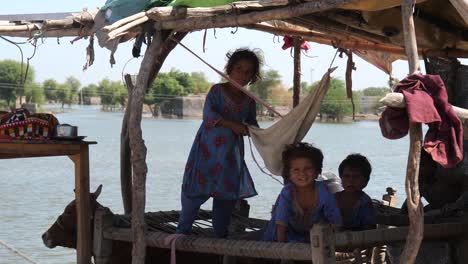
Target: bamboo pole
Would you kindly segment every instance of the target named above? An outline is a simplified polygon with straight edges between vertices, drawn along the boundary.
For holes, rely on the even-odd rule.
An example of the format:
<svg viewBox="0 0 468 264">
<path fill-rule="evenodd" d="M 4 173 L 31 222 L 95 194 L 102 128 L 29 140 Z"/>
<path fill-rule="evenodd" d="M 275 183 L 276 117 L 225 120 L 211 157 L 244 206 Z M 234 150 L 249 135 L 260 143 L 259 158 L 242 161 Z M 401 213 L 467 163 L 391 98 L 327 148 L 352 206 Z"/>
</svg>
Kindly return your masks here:
<svg viewBox="0 0 468 264">
<path fill-rule="evenodd" d="M 302 41 L 303 41 L 301 37 L 296 36 L 293 38 L 294 60 L 294 64 L 293 62 L 294 67 L 293 86 L 293 107 L 295 107 L 299 104 L 301 88 L 301 47 Z"/>
<path fill-rule="evenodd" d="M 400 259 L 406 260 L 406 263 L 411 264 L 415 262 L 423 238 L 424 226 L 424 214 L 421 201 L 418 182 L 420 157 L 422 145 L 422 129 L 420 123 L 414 123 L 410 122 L 409 128 L 410 140 L 410 146 L 407 164 L 407 171 L 405 183 L 405 189 L 407 196 L 407 205 L 410 224 L 406 242 Z M 402 0 L 402 19 L 404 32 L 405 48 L 408 60 L 410 74 L 419 70 L 419 63 L 416 40 L 414 23 L 412 15 L 414 4 L 414 0 Z"/>
<path fill-rule="evenodd" d="M 336 1 L 325 2 L 321 1 L 304 3 L 292 6 L 283 7 L 259 12 L 253 12 L 246 14 L 236 15 L 238 14 L 219 15 L 211 17 L 191 18 L 179 20 L 161 22 L 162 29 L 172 29 L 178 31 L 191 31 L 209 28 L 217 28 L 241 26 L 243 25 L 257 23 L 263 21 L 290 18 L 316 12 L 324 11 L 341 6 L 350 2 L 350 0 L 334 0 Z"/>
</svg>

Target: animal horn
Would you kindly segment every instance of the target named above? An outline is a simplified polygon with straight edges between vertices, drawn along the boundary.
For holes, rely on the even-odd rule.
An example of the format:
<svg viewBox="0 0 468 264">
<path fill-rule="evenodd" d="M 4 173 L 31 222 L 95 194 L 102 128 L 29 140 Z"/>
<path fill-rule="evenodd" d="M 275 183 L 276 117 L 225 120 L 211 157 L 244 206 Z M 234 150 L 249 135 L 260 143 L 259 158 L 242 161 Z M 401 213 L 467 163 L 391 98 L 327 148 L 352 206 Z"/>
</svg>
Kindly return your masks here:
<svg viewBox="0 0 468 264">
<path fill-rule="evenodd" d="M 97 188 L 95 192 L 93 193 L 96 199 L 97 199 L 100 194 L 102 190 L 102 184 L 100 184 Z"/>
</svg>

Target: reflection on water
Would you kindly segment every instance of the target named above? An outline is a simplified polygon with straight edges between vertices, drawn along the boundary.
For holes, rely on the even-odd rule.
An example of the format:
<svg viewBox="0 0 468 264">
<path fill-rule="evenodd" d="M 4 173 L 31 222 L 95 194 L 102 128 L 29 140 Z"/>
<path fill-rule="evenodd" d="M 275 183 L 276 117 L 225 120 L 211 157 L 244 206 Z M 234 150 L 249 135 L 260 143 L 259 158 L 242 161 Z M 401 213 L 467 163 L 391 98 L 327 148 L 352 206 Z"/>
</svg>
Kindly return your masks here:
<svg viewBox="0 0 468 264">
<path fill-rule="evenodd" d="M 0 160 L 1 179 L 0 188 L 1 197 L 0 202 L 0 240 L 20 250 L 39 263 L 75 263 L 75 250 L 61 248 L 49 249 L 42 244 L 41 235 L 64 209 L 67 203 L 73 199 L 74 180 L 73 163 L 66 157 L 50 157 L 7 160 Z M 359 152 L 368 157 L 374 169 L 369 184 L 365 190 L 374 198 L 380 199 L 387 186 L 395 186 L 402 201 L 404 194 L 404 182 L 408 145 L 408 138 L 392 141 L 382 138 L 377 122 L 360 122 L 345 124 L 315 124 L 305 139 L 321 148 L 325 156 L 324 171 L 333 171 L 336 175 L 339 162 L 352 152 Z M 194 136 L 200 124 L 200 120 L 181 120 L 143 119 L 143 136 L 148 149 L 147 156 L 148 170 L 146 211 L 180 209 L 179 199 L 183 170 Z M 115 213 L 123 213 L 123 208 L 121 200 L 119 172 L 120 136 L 122 113 L 101 113 L 97 107 L 76 107 L 65 113 L 55 115 L 61 123 L 68 123 L 79 127 L 78 134 L 87 136 L 86 140 L 97 141 L 97 145 L 90 145 L 90 164 L 91 188 L 92 192 L 99 184 L 103 184 L 103 190 L 99 199 L 100 203 L 111 208 Z M 253 160 L 247 147 L 246 161 L 252 173 L 259 196 L 249 199 L 251 206 L 251 215 L 255 217 L 268 218 L 271 207 L 281 187 L 277 182 L 260 172 Z M 0 246 L 0 264 L 13 263 L 23 263 L 24 260 Z M 260 123 L 260 127 L 268 127 L 271 123 Z M 211 204 L 207 202 L 203 207 L 209 209 Z M 257 160 L 261 158 L 256 154 Z"/>
</svg>

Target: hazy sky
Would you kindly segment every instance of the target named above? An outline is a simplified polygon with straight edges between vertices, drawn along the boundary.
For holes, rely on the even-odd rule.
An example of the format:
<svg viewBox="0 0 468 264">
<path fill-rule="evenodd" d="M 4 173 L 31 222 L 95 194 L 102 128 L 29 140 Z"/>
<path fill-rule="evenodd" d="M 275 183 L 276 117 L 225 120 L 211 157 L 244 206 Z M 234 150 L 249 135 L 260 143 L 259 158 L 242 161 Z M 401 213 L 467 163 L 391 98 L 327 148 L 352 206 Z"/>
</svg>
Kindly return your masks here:
<svg viewBox="0 0 468 264">
<path fill-rule="evenodd" d="M 95 40 L 95 63 L 84 73 L 82 69 L 86 58 L 86 47 L 89 41 L 82 39 L 70 45 L 71 38 L 50 38 L 37 41 L 39 44 L 35 55 L 30 61 L 36 72 L 36 81 L 41 82 L 48 78 L 53 78 L 61 82 L 68 76 L 72 75 L 78 78 L 83 84 L 96 83 L 105 77 L 114 80 L 121 80 L 123 73 L 137 74 L 141 58 L 130 60 L 133 41 L 120 44 L 115 57 L 117 62 L 112 68 L 108 62 L 110 53 L 107 49 L 99 47 Z M 285 85 L 291 86 L 293 78 L 293 60 L 290 50 L 282 50 L 282 37 L 276 37 L 270 34 L 244 29 L 229 28 L 225 29 L 208 30 L 205 47 L 205 53 L 203 53 L 203 31 L 194 32 L 188 35 L 182 42 L 215 67 L 221 70 L 225 66 L 225 52 L 241 47 L 258 48 L 262 50 L 265 58 L 265 70 L 273 69 L 279 71 Z M 2 1 L 0 8 L 0 14 L 46 13 L 79 11 L 86 7 L 90 9 L 104 5 L 105 1 L 93 0 L 70 1 L 62 0 L 49 0 L 45 1 L 29 0 L 20 1 Z M 318 80 L 328 67 L 335 53 L 334 48 L 324 45 L 310 43 L 311 48 L 307 54 L 302 56 L 302 80 L 307 82 Z M 166 60 L 162 71 L 169 71 L 172 67 L 186 72 L 203 71 L 210 81 L 215 82 L 220 79 L 218 75 L 181 47 L 177 47 Z M 371 86 L 387 86 L 388 76 L 377 68 L 354 56 L 357 69 L 353 74 L 354 89 L 361 89 Z M 0 38 L 0 60 L 7 59 L 21 60 L 20 53 L 18 48 Z M 404 78 L 408 70 L 407 61 L 398 61 L 393 64 L 394 70 L 393 74 L 400 79 Z M 339 67 L 333 76 L 343 78 L 346 66 L 346 56 L 342 59 L 336 58 L 334 65 Z M 21 45 L 24 55 L 24 60 L 32 55 L 33 51 L 31 44 Z M 9 38 L 15 41 L 25 41 L 20 38 Z"/>
</svg>

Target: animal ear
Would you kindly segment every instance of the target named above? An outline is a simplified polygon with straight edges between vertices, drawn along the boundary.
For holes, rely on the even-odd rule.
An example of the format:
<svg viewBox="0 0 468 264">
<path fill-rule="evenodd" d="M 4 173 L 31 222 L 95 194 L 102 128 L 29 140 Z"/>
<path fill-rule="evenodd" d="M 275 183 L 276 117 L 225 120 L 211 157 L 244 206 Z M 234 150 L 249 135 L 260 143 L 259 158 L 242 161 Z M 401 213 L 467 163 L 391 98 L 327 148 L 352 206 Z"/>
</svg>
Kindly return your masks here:
<svg viewBox="0 0 468 264">
<path fill-rule="evenodd" d="M 102 190 L 102 184 L 100 184 L 94 193 L 95 200 L 96 199 L 97 199 L 100 194 Z"/>
</svg>

